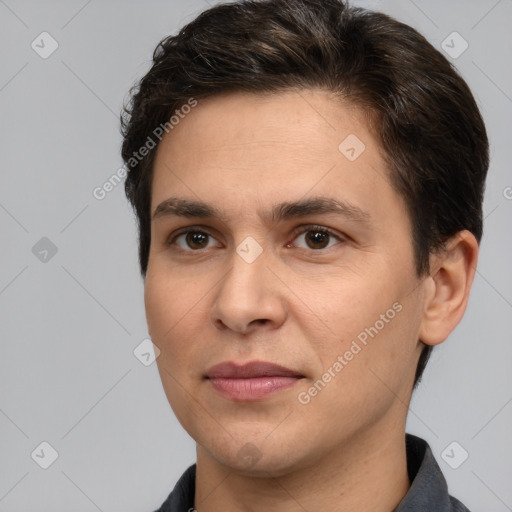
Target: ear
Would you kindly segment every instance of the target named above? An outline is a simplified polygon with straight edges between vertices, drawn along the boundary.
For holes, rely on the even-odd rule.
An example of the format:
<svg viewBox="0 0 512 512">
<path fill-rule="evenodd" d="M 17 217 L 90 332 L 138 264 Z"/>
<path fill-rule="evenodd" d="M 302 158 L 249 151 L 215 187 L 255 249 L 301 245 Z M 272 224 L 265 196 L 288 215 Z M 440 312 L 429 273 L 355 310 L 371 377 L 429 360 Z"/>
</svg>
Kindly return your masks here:
<svg viewBox="0 0 512 512">
<path fill-rule="evenodd" d="M 472 283 L 475 275 L 479 249 L 478 243 L 475 237 L 471 232 L 465 230 L 459 232 L 447 241 L 443 250 L 430 256 L 430 267 L 431 271 L 425 282 L 424 309 L 419 338 L 424 343 L 428 345 L 435 345 L 443 343 L 460 321 L 466 309 Z"/>
</svg>

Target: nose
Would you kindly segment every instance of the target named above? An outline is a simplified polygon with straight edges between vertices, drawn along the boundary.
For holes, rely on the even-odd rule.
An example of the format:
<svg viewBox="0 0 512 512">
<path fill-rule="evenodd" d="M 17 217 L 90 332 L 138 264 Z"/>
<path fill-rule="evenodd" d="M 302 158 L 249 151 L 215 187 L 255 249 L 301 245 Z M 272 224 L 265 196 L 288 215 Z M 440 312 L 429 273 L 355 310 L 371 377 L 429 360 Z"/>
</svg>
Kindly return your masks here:
<svg viewBox="0 0 512 512">
<path fill-rule="evenodd" d="M 287 314 L 284 301 L 283 284 L 267 266 L 271 265 L 270 258 L 266 257 L 265 251 L 254 261 L 249 263 L 234 251 L 230 262 L 231 268 L 225 275 L 216 289 L 217 293 L 212 309 L 211 316 L 212 323 L 220 330 L 230 330 L 240 334 L 248 334 L 257 329 L 275 329 L 283 324 Z"/>
</svg>

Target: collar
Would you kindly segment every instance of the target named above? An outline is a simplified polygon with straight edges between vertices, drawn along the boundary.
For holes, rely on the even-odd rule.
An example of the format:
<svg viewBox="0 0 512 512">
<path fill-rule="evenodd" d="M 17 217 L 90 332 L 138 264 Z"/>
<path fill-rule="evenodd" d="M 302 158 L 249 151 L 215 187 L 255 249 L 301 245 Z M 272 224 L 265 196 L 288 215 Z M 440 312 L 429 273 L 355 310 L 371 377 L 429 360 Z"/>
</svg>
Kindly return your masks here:
<svg viewBox="0 0 512 512">
<path fill-rule="evenodd" d="M 415 512 L 421 510 L 430 510 L 438 512 L 470 512 L 461 502 L 449 495 L 446 481 L 434 457 L 430 447 L 425 440 L 410 434 L 406 434 L 407 469 L 411 485 L 406 495 L 393 512 Z"/>
<path fill-rule="evenodd" d="M 420 510 L 426 510 L 440 512 L 470 512 L 461 502 L 449 495 L 446 481 L 433 455 L 430 447 L 425 440 L 410 434 L 406 434 L 407 469 L 411 486 L 406 495 L 393 512 L 416 512 Z M 193 464 L 184 472 L 167 499 L 156 512 L 188 512 L 194 510 L 194 504 L 196 473 L 196 464 Z"/>
</svg>

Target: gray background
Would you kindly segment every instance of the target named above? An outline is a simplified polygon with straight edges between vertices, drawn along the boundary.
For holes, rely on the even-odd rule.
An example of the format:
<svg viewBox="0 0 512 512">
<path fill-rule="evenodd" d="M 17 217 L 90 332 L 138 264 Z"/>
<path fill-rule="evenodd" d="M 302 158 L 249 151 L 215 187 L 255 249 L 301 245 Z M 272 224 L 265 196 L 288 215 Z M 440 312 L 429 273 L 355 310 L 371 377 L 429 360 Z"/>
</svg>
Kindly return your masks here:
<svg viewBox="0 0 512 512">
<path fill-rule="evenodd" d="M 0 208 L 1 253 L 0 278 L 0 454 L 0 511 L 150 511 L 160 505 L 186 467 L 195 461 L 195 444 L 177 422 L 163 392 L 156 365 L 144 366 L 132 351 L 148 336 L 144 317 L 142 281 L 138 273 L 135 221 L 120 185 L 98 201 L 91 193 L 121 167 L 118 114 L 131 84 L 147 70 L 155 44 L 209 6 L 207 0 L 73 1 L 0 0 L 0 163 L 1 167 Z M 512 402 L 512 275 L 510 270 L 512 191 L 510 120 L 512 116 L 511 30 L 512 0 L 395 1 L 355 2 L 387 12 L 419 29 L 437 48 L 455 30 L 470 44 L 456 60 L 450 56 L 475 93 L 488 127 L 492 159 L 485 200 L 485 229 L 478 271 L 466 316 L 446 343 L 435 351 L 422 383 L 412 401 L 407 430 L 428 439 L 453 492 L 473 511 L 512 511 Z M 30 45 L 46 30 L 60 45 L 53 54 L 44 60 Z M 48 470 L 39 466 L 51 460 L 51 451 L 39 444 L 46 440 L 59 454 Z M 441 454 L 454 440 L 458 443 L 446 459 Z M 46 241 L 38 242 L 46 236 L 58 250 L 53 256 Z M 451 468 L 464 457 L 464 449 L 470 456 L 456 469 Z M 449 44 L 460 50 L 460 39 Z"/>
</svg>

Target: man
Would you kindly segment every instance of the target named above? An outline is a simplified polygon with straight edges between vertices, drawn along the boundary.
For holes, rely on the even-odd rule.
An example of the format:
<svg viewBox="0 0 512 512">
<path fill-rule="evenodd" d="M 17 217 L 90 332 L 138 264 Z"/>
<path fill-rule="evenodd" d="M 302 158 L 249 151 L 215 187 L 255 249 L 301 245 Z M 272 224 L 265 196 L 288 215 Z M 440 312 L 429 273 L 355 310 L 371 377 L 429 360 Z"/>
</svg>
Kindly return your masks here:
<svg viewBox="0 0 512 512">
<path fill-rule="evenodd" d="M 158 367 L 167 398 L 180 423 L 197 443 L 197 462 L 184 473 L 160 511 L 240 511 L 352 510 L 385 512 L 468 510 L 448 493 L 446 483 L 426 441 L 405 433 L 408 404 L 433 347 L 443 342 L 463 317 L 475 272 L 482 229 L 482 201 L 488 162 L 488 143 L 484 125 L 469 88 L 443 56 L 416 31 L 384 15 L 346 6 L 341 0 L 239 1 L 211 8 L 172 37 L 165 38 L 155 50 L 153 66 L 139 84 L 123 117 L 123 157 L 128 169 L 126 192 L 138 216 L 141 271 L 145 281 L 145 301 L 149 335 L 160 351 Z"/>
</svg>

